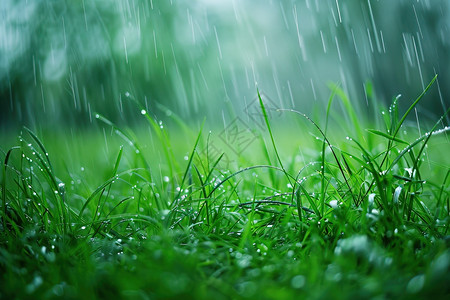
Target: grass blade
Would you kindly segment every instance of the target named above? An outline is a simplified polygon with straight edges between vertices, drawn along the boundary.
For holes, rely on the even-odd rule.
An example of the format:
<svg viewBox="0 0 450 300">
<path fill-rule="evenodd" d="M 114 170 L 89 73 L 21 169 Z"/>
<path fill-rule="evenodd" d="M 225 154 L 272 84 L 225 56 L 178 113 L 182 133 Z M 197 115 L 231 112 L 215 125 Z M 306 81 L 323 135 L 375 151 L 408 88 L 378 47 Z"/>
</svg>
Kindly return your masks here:
<svg viewBox="0 0 450 300">
<path fill-rule="evenodd" d="M 285 174 L 290 184 L 292 185 L 291 182 L 290 177 L 284 167 L 278 152 L 271 128 L 267 113 L 259 91 L 259 89 L 257 89 L 257 93 L 259 101 L 260 106 L 264 117 L 265 123 L 267 127 L 276 156 L 281 168 Z"/>
</svg>

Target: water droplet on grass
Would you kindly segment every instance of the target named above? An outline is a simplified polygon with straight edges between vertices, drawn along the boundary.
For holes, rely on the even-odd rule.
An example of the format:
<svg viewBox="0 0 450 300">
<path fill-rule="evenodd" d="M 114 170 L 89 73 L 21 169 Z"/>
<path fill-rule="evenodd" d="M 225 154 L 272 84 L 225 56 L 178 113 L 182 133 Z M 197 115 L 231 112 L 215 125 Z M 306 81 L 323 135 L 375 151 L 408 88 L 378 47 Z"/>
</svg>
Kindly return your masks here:
<svg viewBox="0 0 450 300">
<path fill-rule="evenodd" d="M 40 286 L 42 285 L 43 281 L 42 277 L 40 276 L 36 276 L 31 283 L 26 286 L 26 289 L 27 293 L 31 294 L 32 293 Z"/>
<path fill-rule="evenodd" d="M 296 289 L 300 289 L 304 287 L 306 281 L 304 276 L 302 275 L 298 275 L 294 277 L 293 277 L 291 281 L 291 283 L 292 287 Z"/>
<path fill-rule="evenodd" d="M 415 294 L 413 293 L 418 293 L 423 288 L 425 281 L 425 275 L 424 277 L 423 273 L 412 278 L 409 282 L 406 289 L 408 293 Z"/>
<path fill-rule="evenodd" d="M 338 201 L 336 200 L 331 200 L 329 203 L 332 208 L 334 209 L 338 208 Z"/>
</svg>

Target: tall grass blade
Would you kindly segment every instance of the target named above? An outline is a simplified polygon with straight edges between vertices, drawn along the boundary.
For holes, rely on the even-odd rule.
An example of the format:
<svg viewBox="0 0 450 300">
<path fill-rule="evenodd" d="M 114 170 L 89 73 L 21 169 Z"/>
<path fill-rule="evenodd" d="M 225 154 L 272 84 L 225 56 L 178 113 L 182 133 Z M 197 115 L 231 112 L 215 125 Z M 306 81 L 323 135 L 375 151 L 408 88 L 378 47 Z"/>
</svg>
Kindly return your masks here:
<svg viewBox="0 0 450 300">
<path fill-rule="evenodd" d="M 388 148 L 391 148 L 393 140 L 395 140 L 399 131 L 410 112 L 411 112 L 424 96 L 426 93 L 431 87 L 436 80 L 437 79 L 437 75 L 435 75 L 433 79 L 431 81 L 427 86 L 407 110 L 402 117 L 393 130 L 391 129 L 392 134 L 392 138 L 390 139 L 388 144 Z M 387 151 L 380 165 L 381 167 L 385 163 L 388 157 L 388 153 Z M 396 122 L 394 121 L 390 120 L 392 121 L 390 122 Z"/>
<path fill-rule="evenodd" d="M 368 132 L 374 134 L 388 139 L 388 140 L 397 142 L 403 144 L 407 144 L 409 143 L 405 141 L 388 134 L 381 131 L 376 130 L 372 129 L 367 129 Z"/>
<path fill-rule="evenodd" d="M 314 121 L 305 114 L 295 110 L 291 109 L 283 109 L 279 111 L 285 111 L 292 112 L 299 115 L 303 117 L 313 124 L 314 126 L 320 133 L 324 138 L 335 159 L 335 160 L 347 186 L 355 204 L 356 204 L 357 201 L 355 197 L 351 187 L 345 174 L 344 168 L 342 166 L 338 158 L 336 153 L 333 148 L 333 147 L 323 131 L 322 130 Z"/>
<path fill-rule="evenodd" d="M 122 157 L 123 151 L 123 145 L 121 145 L 119 151 L 113 170 L 112 177 L 114 177 L 117 173 L 120 162 Z"/>
<path fill-rule="evenodd" d="M 29 129 L 26 127 L 24 127 L 24 128 L 32 138 L 38 145 L 40 149 L 41 149 L 45 156 L 48 164 L 50 168 L 51 172 L 53 170 L 50 159 L 49 158 L 48 153 L 43 144 L 40 140 L 34 133 L 34 132 Z"/>
<path fill-rule="evenodd" d="M 276 156 L 281 168 L 285 174 L 287 179 L 292 186 L 291 182 L 290 177 L 284 167 L 278 152 L 275 141 L 273 135 L 268 117 L 265 106 L 263 102 L 260 94 L 259 89 L 257 89 L 257 93 L 259 101 L 259 102 L 263 115 L 266 126 L 268 129 L 272 144 L 273 145 Z"/>
<path fill-rule="evenodd" d="M 342 101 L 347 112 L 350 117 L 352 124 L 356 130 L 356 133 L 358 137 L 363 137 L 361 126 L 359 121 L 358 120 L 355 110 L 354 110 L 352 105 L 344 90 L 334 83 L 329 83 L 329 87 L 333 92 L 333 94 L 337 94 Z"/>
<path fill-rule="evenodd" d="M 20 147 L 13 147 L 7 151 L 4 161 L 2 171 L 3 171 L 2 182 L 2 197 L 3 215 L 3 219 L 2 217 L 3 223 L 3 228 L 6 229 L 7 208 L 6 203 L 6 192 L 7 194 L 6 184 L 7 172 L 8 162 L 11 154 L 13 150 L 20 149 Z"/>
<path fill-rule="evenodd" d="M 192 150 L 188 160 L 188 163 L 185 170 L 184 174 L 180 183 L 180 189 L 175 199 L 177 199 L 170 205 L 173 206 L 178 204 L 178 200 L 183 189 L 184 183 L 186 180 L 191 169 L 191 167 L 195 153 L 196 153 L 197 147 L 200 140 L 203 127 L 205 121 L 203 121 L 203 123 L 199 131 L 199 133 L 195 142 Z"/>
</svg>

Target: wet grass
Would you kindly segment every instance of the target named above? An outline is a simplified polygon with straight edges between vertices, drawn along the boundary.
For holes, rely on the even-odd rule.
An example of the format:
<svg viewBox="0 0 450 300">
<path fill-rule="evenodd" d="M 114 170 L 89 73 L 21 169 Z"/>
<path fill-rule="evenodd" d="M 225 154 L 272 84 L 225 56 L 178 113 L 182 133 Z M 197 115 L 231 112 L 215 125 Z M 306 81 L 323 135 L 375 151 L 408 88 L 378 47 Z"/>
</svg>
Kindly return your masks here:
<svg viewBox="0 0 450 300">
<path fill-rule="evenodd" d="M 235 298 L 280 299 L 304 298 L 313 299 L 423 299 L 431 297 L 445 299 L 450 295 L 449 207 L 450 191 L 450 168 L 448 127 L 443 127 L 442 118 L 419 134 L 406 123 L 407 117 L 426 93 L 426 89 L 403 115 L 397 109 L 397 98 L 380 118 L 379 127 L 365 128 L 338 86 L 334 87 L 325 116 L 320 124 L 300 112 L 288 111 L 301 124 L 302 132 L 292 132 L 281 129 L 270 119 L 261 98 L 260 104 L 266 130 L 258 133 L 256 142 L 231 163 L 224 164 L 225 154 L 211 155 L 212 134 L 194 133 L 178 119 L 180 134 L 174 136 L 144 111 L 152 137 L 151 145 L 132 131 L 119 128 L 100 115 L 96 118 L 110 134 L 98 137 L 72 137 L 67 141 L 39 137 L 32 131 L 25 128 L 14 146 L 2 151 L 1 200 L 0 299 L 21 298 L 101 298 L 162 299 L 166 298 L 219 299 Z M 351 130 L 343 137 L 331 115 L 335 93 L 344 103 Z"/>
</svg>

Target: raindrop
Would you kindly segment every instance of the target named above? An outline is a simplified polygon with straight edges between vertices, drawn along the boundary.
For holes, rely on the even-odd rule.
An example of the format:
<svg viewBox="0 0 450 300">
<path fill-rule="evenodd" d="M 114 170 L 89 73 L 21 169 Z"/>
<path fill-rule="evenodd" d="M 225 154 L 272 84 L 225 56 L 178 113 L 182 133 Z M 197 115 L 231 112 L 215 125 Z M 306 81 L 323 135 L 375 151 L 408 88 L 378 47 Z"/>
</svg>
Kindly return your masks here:
<svg viewBox="0 0 450 300">
<path fill-rule="evenodd" d="M 212 27 L 214 28 L 214 31 L 215 35 L 218 48 L 219 54 L 220 59 L 222 59 L 222 53 L 221 46 L 219 40 L 219 38 L 217 32 L 216 26 Z"/>
<path fill-rule="evenodd" d="M 302 275 L 298 275 L 294 277 L 293 277 L 291 281 L 291 283 L 292 287 L 296 289 L 300 289 L 304 287 L 306 280 L 304 276 Z"/>
<path fill-rule="evenodd" d="M 425 281 L 425 275 L 424 277 L 423 273 L 412 278 L 409 282 L 406 288 L 407 292 L 411 294 L 418 293 L 423 288 Z"/>
<path fill-rule="evenodd" d="M 323 49 L 324 53 L 327 53 L 326 45 L 325 42 L 323 32 L 324 31 L 320 30 L 320 33 L 322 44 Z"/>
<path fill-rule="evenodd" d="M 338 201 L 336 200 L 331 200 L 329 203 L 331 207 L 335 209 L 338 208 Z"/>
</svg>

